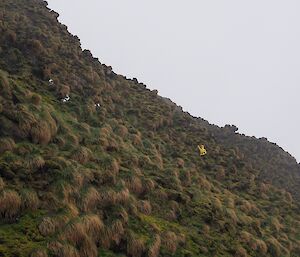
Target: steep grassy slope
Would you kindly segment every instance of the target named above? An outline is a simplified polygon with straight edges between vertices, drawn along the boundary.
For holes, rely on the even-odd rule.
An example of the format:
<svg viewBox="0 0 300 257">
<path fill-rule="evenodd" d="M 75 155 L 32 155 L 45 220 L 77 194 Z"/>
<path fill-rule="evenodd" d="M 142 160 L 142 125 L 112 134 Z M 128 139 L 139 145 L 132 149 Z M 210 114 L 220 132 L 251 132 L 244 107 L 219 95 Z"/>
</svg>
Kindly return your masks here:
<svg viewBox="0 0 300 257">
<path fill-rule="evenodd" d="M 0 257 L 16 256 L 47 257 L 146 256 L 151 257 L 164 256 L 300 256 L 300 237 L 299 186 L 300 168 L 294 159 L 277 146 L 262 139 L 249 138 L 235 133 L 235 127 L 218 128 L 199 118 L 194 118 L 170 101 L 157 95 L 157 91 L 151 91 L 136 80 L 130 80 L 114 73 L 110 67 L 103 65 L 87 51 L 81 51 L 79 39 L 68 33 L 66 27 L 58 23 L 56 13 L 47 9 L 45 2 L 34 0 L 1 0 L 0 5 L 0 248 Z M 208 155 L 202 158 L 198 154 L 196 145 L 200 143 L 207 145 Z M 69 94 L 70 101 L 62 101 Z"/>
</svg>

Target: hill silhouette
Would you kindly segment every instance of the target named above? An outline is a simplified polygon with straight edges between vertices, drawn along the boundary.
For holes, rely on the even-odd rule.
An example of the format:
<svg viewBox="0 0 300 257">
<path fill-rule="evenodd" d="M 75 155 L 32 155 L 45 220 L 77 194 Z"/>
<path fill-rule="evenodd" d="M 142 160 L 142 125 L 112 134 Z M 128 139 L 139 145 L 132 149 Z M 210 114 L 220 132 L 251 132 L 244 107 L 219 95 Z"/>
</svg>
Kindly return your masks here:
<svg viewBox="0 0 300 257">
<path fill-rule="evenodd" d="M 142 83 L 114 73 L 111 67 L 100 63 L 88 50 L 82 50 L 79 39 L 68 32 L 67 27 L 57 22 L 58 14 L 47 8 L 47 2 L 36 0 L 1 0 L 0 5 L 0 249 L 0 257 L 85 257 L 108 256 L 154 257 L 231 256 L 241 257 L 252 256 L 300 256 L 300 166 L 293 157 L 278 146 L 267 141 L 239 134 L 236 127 L 228 125 L 223 128 L 213 125 L 202 119 L 192 116 L 170 100 L 159 96 L 156 90 L 150 90 Z M 198 143 L 206 146 L 207 154 L 200 158 L 197 147 Z"/>
</svg>

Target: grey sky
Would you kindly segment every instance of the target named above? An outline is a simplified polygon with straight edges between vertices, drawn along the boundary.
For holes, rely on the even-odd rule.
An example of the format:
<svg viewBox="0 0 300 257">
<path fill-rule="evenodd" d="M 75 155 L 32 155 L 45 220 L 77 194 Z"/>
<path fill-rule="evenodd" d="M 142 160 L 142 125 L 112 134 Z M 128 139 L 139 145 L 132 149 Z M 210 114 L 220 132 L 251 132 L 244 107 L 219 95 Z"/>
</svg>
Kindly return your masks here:
<svg viewBox="0 0 300 257">
<path fill-rule="evenodd" d="M 294 0 L 204 0 L 190 0 L 186 1 L 170 0 L 153 0 L 149 1 L 133 0 L 89 0 L 83 1 L 75 0 L 48 0 L 50 7 L 60 13 L 60 20 L 68 26 L 70 32 L 80 37 L 83 47 L 89 49 L 101 62 L 112 66 L 115 72 L 131 77 L 136 77 L 152 89 L 158 89 L 160 95 L 170 98 L 193 115 L 202 117 L 215 124 L 222 126 L 226 124 L 236 124 L 240 132 L 258 137 L 267 137 L 270 141 L 275 142 L 296 157 L 300 162 L 300 129 L 300 103 L 299 99 L 300 89 L 300 0 Z"/>
</svg>

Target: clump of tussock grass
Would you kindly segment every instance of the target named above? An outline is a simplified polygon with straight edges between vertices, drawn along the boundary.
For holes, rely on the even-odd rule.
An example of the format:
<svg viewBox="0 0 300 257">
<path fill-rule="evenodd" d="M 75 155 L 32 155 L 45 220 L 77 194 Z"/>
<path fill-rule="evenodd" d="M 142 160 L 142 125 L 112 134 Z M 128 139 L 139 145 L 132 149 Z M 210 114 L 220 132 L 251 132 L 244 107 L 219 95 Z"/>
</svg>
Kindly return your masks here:
<svg viewBox="0 0 300 257">
<path fill-rule="evenodd" d="M 137 237 L 136 235 L 132 233 L 128 233 L 127 240 L 127 254 L 132 257 L 140 257 L 144 254 L 146 247 L 145 249 L 145 244 L 143 240 L 142 239 Z"/>
<path fill-rule="evenodd" d="M 230 209 L 226 209 L 226 216 L 230 219 L 232 224 L 236 225 L 238 221 L 238 217 L 235 211 L 236 210 Z"/>
<path fill-rule="evenodd" d="M 10 221 L 14 220 L 19 215 L 21 207 L 21 199 L 18 193 L 12 190 L 6 190 L 8 191 L 3 191 L 0 195 L 0 217 L 1 217 L 5 220 Z"/>
<path fill-rule="evenodd" d="M 0 191 L 2 191 L 4 189 L 5 185 L 5 184 L 4 180 L 0 177 Z"/>
<path fill-rule="evenodd" d="M 269 237 L 266 241 L 268 247 L 268 251 L 271 255 L 272 256 L 277 257 L 281 256 L 282 252 L 281 250 L 282 246 L 281 245 L 276 238 L 272 237 L 270 239 Z"/>
<path fill-rule="evenodd" d="M 152 208 L 150 202 L 146 200 L 142 200 L 138 202 L 138 210 L 142 213 L 146 215 L 150 215 L 152 211 Z"/>
<path fill-rule="evenodd" d="M 125 138 L 128 134 L 128 130 L 126 126 L 122 125 L 119 125 L 116 130 L 116 132 L 121 138 Z"/>
<path fill-rule="evenodd" d="M 103 222 L 98 215 L 92 214 L 91 215 L 87 215 L 82 218 L 82 222 L 85 228 L 86 233 L 97 242 L 100 240 L 100 237 L 105 227 Z"/>
<path fill-rule="evenodd" d="M 32 171 L 34 171 L 42 169 L 45 165 L 46 162 L 45 161 L 43 157 L 39 155 L 35 155 L 37 156 L 32 156 L 31 158 L 27 160 L 26 164 L 27 168 L 31 170 Z"/>
<path fill-rule="evenodd" d="M 174 255 L 177 249 L 178 244 L 178 240 L 176 235 L 175 233 L 170 231 L 167 231 L 163 233 L 162 238 L 162 244 L 167 251 L 171 254 Z"/>
<path fill-rule="evenodd" d="M 134 135 L 132 139 L 132 142 L 134 146 L 141 146 L 142 144 L 142 134 L 140 132 L 136 132 L 138 133 Z"/>
<path fill-rule="evenodd" d="M 96 244 L 93 241 L 90 237 L 85 237 L 81 243 L 80 244 L 79 249 L 79 253 L 80 257 L 96 257 L 98 256 L 98 252 Z"/>
<path fill-rule="evenodd" d="M 144 190 L 144 193 L 150 193 L 154 190 L 156 186 L 155 182 L 151 179 L 149 178 L 147 178 L 142 181 L 142 185 Z"/>
<path fill-rule="evenodd" d="M 283 226 L 276 217 L 272 217 L 271 220 L 271 225 L 272 229 L 276 231 L 278 233 L 282 228 L 283 230 Z"/>
<path fill-rule="evenodd" d="M 50 217 L 44 217 L 42 221 L 41 222 L 38 227 L 40 234 L 46 237 L 47 236 L 51 236 L 56 232 L 57 224 L 55 219 Z"/>
<path fill-rule="evenodd" d="M 123 236 L 124 236 L 125 230 L 123 226 L 123 224 L 121 220 L 115 220 L 111 226 L 110 231 L 111 229 L 111 238 L 113 242 L 117 245 L 119 245 Z"/>
<path fill-rule="evenodd" d="M 218 166 L 215 177 L 217 179 L 215 180 L 222 181 L 224 180 L 226 175 L 224 167 L 220 166 Z"/>
<path fill-rule="evenodd" d="M 16 147 L 16 145 L 13 139 L 11 138 L 0 138 L 0 154 L 5 152 L 8 151 L 13 151 Z"/>
<path fill-rule="evenodd" d="M 31 99 L 30 99 L 32 103 L 36 106 L 40 106 L 42 99 L 43 98 L 39 95 L 35 93 L 34 92 L 31 96 Z"/>
<path fill-rule="evenodd" d="M 30 255 L 30 257 L 48 257 L 47 250 L 43 249 L 36 249 L 38 250 L 34 250 Z"/>
<path fill-rule="evenodd" d="M 61 87 L 60 85 L 59 92 L 59 96 L 63 98 L 64 96 L 65 98 L 65 96 L 70 94 L 70 87 L 67 85 L 62 85 Z"/>
<path fill-rule="evenodd" d="M 68 244 L 63 244 L 57 241 L 53 241 L 55 242 L 50 242 L 47 247 L 52 255 L 54 256 L 61 257 L 81 257 L 78 252 L 78 251 L 75 247 Z"/>
<path fill-rule="evenodd" d="M 85 164 L 85 163 L 89 162 L 90 158 L 91 158 L 92 154 L 91 150 L 85 147 L 81 147 L 78 149 L 76 149 L 72 155 L 72 159 L 80 163 L 81 164 Z"/>
<path fill-rule="evenodd" d="M 41 120 L 34 123 L 34 125 L 32 127 L 30 132 L 31 136 L 32 142 L 36 144 L 47 145 L 48 145 L 51 140 L 52 136 L 51 135 L 51 130 L 47 122 L 43 120 Z"/>
<path fill-rule="evenodd" d="M 235 253 L 234 257 L 248 257 L 248 252 L 247 254 L 246 248 L 245 250 L 242 246 L 238 246 Z"/>
<path fill-rule="evenodd" d="M 158 257 L 160 252 L 161 243 L 161 239 L 159 235 L 157 235 L 159 234 L 155 235 L 154 239 L 149 246 L 149 247 L 147 255 L 149 257 Z"/>
<path fill-rule="evenodd" d="M 23 190 L 25 191 L 21 192 L 21 196 L 22 206 L 21 204 L 22 210 L 26 210 L 33 211 L 37 210 L 40 204 L 40 202 L 36 192 L 31 190 Z"/>
<path fill-rule="evenodd" d="M 1 71 L 0 72 L 0 91 L 2 96 L 9 96 L 11 93 L 8 77 L 7 77 L 6 73 L 5 73 Z"/>
<path fill-rule="evenodd" d="M 82 201 L 82 209 L 84 212 L 88 212 L 93 210 L 100 204 L 102 199 L 100 194 L 94 187 L 90 187 L 87 191 L 83 196 Z"/>
<path fill-rule="evenodd" d="M 139 195 L 142 193 L 143 193 L 144 190 L 141 179 L 140 178 L 136 176 L 133 176 L 131 177 L 125 181 L 126 185 L 126 186 L 129 190 L 130 192 L 134 194 Z"/>
<path fill-rule="evenodd" d="M 176 163 L 177 161 L 177 167 L 180 168 L 184 168 L 185 162 L 182 158 L 177 158 Z"/>
</svg>

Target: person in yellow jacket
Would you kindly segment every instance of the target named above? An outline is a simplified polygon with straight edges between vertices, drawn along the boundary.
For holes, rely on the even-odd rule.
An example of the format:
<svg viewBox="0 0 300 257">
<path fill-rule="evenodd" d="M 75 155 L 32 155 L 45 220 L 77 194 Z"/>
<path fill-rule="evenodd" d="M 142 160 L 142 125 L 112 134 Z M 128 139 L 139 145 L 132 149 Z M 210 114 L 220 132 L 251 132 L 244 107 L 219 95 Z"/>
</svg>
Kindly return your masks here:
<svg viewBox="0 0 300 257">
<path fill-rule="evenodd" d="M 204 146 L 205 145 L 198 145 L 198 149 L 199 149 L 200 156 L 203 156 L 207 154 L 207 152 Z"/>
</svg>

